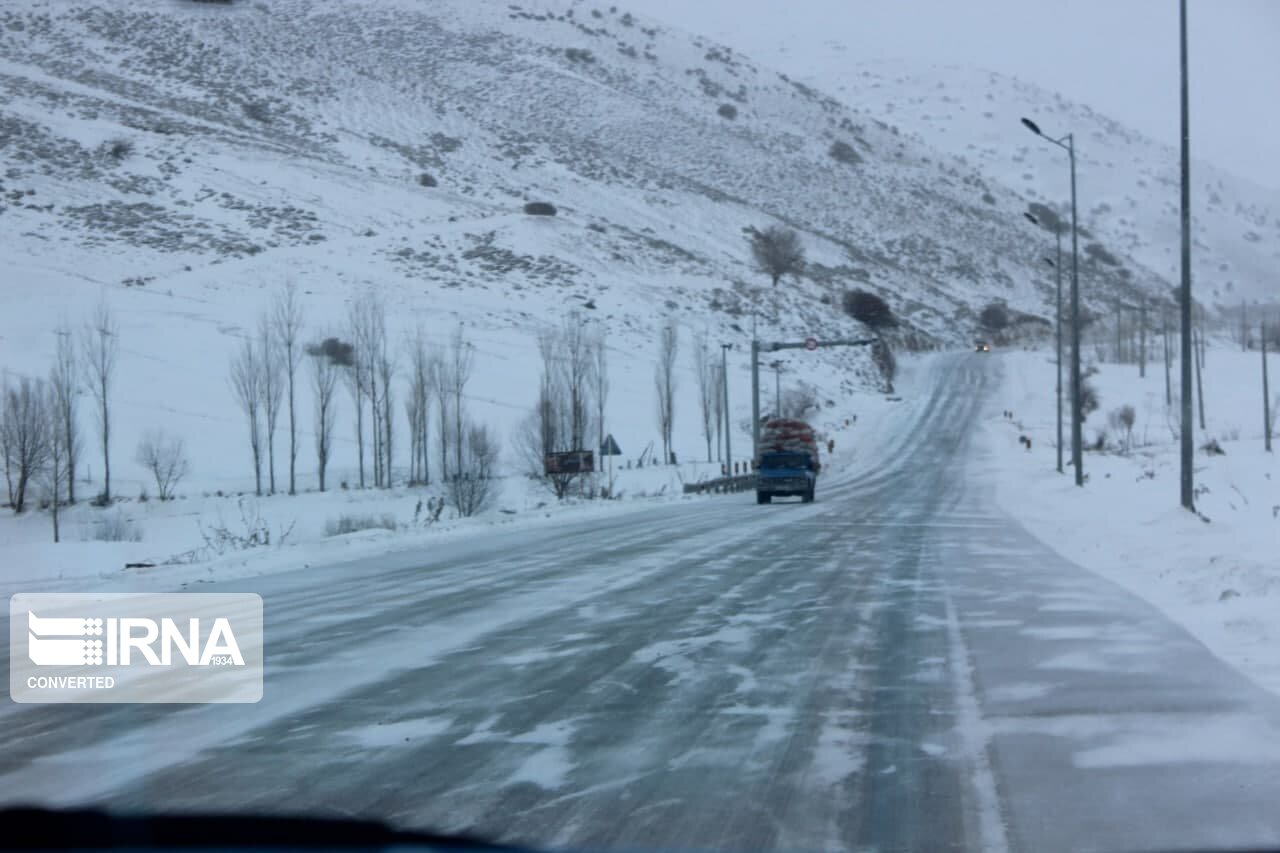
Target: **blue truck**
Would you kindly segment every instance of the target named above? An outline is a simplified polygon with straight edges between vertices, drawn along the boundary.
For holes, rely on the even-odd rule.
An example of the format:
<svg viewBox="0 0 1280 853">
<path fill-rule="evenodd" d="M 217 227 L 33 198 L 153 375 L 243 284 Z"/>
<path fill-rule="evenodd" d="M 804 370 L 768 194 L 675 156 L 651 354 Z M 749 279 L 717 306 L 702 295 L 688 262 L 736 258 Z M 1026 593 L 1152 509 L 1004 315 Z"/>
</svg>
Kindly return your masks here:
<svg viewBox="0 0 1280 853">
<path fill-rule="evenodd" d="M 774 497 L 800 497 L 803 502 L 813 502 L 817 476 L 820 469 L 818 450 L 813 429 L 803 421 L 791 419 L 776 419 L 767 422 L 762 429 L 759 455 L 756 461 L 756 492 L 758 505 L 770 503 Z"/>
<path fill-rule="evenodd" d="M 816 484 L 816 462 L 808 453 L 783 451 L 762 453 L 757 474 L 757 504 L 769 504 L 773 497 L 799 496 L 803 502 L 813 502 Z"/>
</svg>

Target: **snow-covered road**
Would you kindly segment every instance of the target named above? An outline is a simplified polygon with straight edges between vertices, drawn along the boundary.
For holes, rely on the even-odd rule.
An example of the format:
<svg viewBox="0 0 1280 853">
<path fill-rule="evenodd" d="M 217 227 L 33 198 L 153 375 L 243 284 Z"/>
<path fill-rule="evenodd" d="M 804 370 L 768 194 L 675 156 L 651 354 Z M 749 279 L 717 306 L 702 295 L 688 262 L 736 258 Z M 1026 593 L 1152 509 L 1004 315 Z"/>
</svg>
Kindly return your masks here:
<svg viewBox="0 0 1280 853">
<path fill-rule="evenodd" d="M 450 542 L 433 551 L 212 585 L 218 591 L 258 592 L 265 600 L 267 671 L 263 702 L 244 706 L 4 706 L 0 711 L 0 796 L 5 802 L 100 803 L 126 809 L 244 810 L 353 814 L 531 844 L 585 848 L 1093 850 L 1276 844 L 1280 836 L 1280 701 L 1237 674 L 1148 604 L 1048 549 L 995 507 L 988 452 L 971 428 L 991 405 L 1001 359 L 955 353 L 934 360 L 875 458 L 819 484 L 818 503 L 757 506 L 749 494 L 678 503 L 593 522 Z"/>
</svg>

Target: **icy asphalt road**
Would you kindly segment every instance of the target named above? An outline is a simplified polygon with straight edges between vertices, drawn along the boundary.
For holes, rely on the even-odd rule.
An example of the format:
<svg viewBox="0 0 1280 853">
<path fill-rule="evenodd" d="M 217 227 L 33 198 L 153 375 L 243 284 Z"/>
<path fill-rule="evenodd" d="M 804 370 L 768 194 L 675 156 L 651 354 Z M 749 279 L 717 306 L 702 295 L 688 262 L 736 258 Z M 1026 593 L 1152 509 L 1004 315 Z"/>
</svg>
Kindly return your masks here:
<svg viewBox="0 0 1280 853">
<path fill-rule="evenodd" d="M 216 588 L 261 593 L 266 605 L 268 671 L 265 698 L 255 706 L 4 706 L 0 711 L 0 797 L 4 802 L 101 803 L 123 809 L 248 810 L 353 814 L 537 845 L 588 848 L 1134 850 L 1280 843 L 1280 701 L 1244 680 L 1145 603 L 1056 555 L 995 510 L 972 425 L 997 405 L 999 358 L 960 354 L 936 362 L 927 392 L 903 402 L 891 445 L 857 475 L 821 482 L 818 503 L 756 506 L 750 495 L 695 500 L 583 526 L 501 535 L 366 564 L 306 570 Z"/>
</svg>

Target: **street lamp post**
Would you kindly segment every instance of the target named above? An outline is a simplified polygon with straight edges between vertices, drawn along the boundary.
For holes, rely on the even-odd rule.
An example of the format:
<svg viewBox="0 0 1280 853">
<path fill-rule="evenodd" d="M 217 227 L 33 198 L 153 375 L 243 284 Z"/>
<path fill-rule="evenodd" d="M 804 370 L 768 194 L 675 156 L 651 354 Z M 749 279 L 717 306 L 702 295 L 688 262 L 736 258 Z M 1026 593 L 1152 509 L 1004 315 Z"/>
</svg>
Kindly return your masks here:
<svg viewBox="0 0 1280 853">
<path fill-rule="evenodd" d="M 1083 487 L 1081 393 L 1080 328 L 1079 280 L 1078 273 L 1078 224 L 1076 178 L 1076 162 L 1073 134 L 1068 134 L 1060 139 L 1054 139 L 1043 134 L 1036 123 L 1024 117 L 1021 122 L 1036 135 L 1066 150 L 1069 156 L 1071 193 L 1072 233 L 1072 265 L 1070 294 L 1071 304 L 1071 377 L 1072 462 L 1075 470 L 1075 484 Z"/>
<path fill-rule="evenodd" d="M 725 432 L 725 470 L 727 474 L 732 474 L 732 459 L 731 455 L 730 426 L 731 420 L 730 416 L 727 375 L 727 351 L 734 345 L 729 344 L 721 344 L 722 354 L 722 373 L 723 417 Z"/>
<path fill-rule="evenodd" d="M 1181 172 L 1181 285 L 1180 290 L 1181 312 L 1181 461 L 1180 496 L 1182 508 L 1194 511 L 1192 407 L 1191 282 L 1190 163 L 1188 86 L 1187 7 L 1186 0 L 1180 0 L 1180 52 Z"/>
<path fill-rule="evenodd" d="M 1045 258 L 1045 262 L 1055 269 L 1056 287 L 1055 330 L 1055 356 L 1056 378 L 1055 392 L 1056 400 L 1056 471 L 1063 474 L 1062 384 L 1062 286 L 1061 263 L 1061 226 L 1055 222 L 1056 254 L 1055 259 Z M 1029 212 L 1024 212 L 1024 216 L 1035 225 L 1040 225 L 1039 219 Z"/>
</svg>

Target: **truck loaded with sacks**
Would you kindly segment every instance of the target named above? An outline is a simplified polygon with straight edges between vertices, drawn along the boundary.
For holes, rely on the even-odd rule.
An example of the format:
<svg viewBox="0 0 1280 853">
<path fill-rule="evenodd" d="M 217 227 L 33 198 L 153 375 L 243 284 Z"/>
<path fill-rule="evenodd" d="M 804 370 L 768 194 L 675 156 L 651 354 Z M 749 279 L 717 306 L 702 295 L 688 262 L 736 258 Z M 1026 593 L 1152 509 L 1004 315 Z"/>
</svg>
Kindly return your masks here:
<svg viewBox="0 0 1280 853">
<path fill-rule="evenodd" d="M 756 462 L 756 491 L 758 504 L 769 504 L 774 497 L 798 496 L 804 502 L 813 502 L 816 482 L 820 467 L 818 446 L 813 428 L 803 420 L 778 418 L 769 420 L 762 426 Z"/>
</svg>

